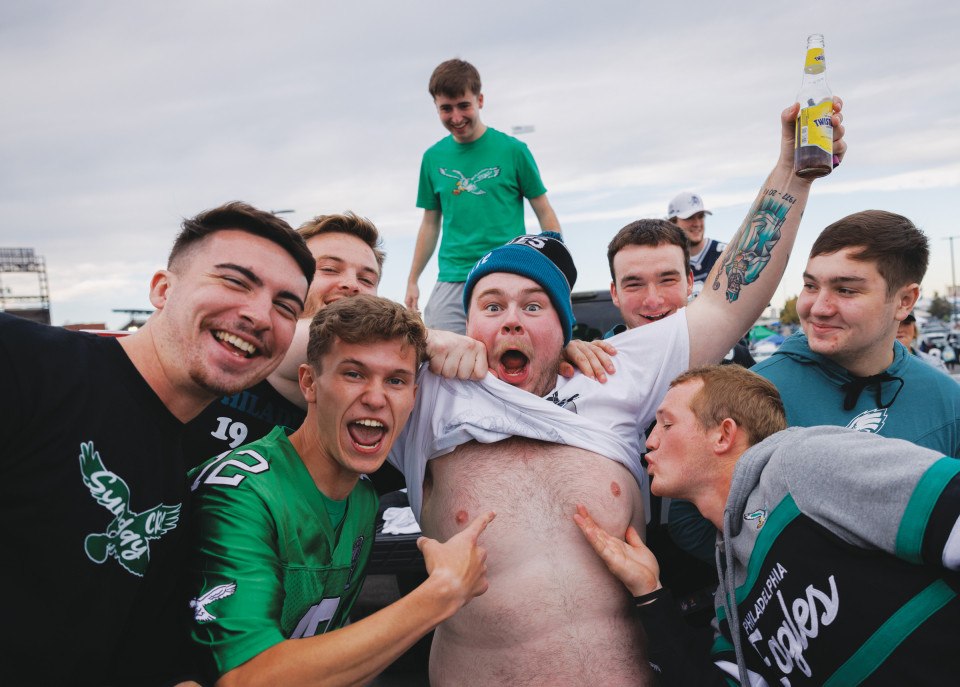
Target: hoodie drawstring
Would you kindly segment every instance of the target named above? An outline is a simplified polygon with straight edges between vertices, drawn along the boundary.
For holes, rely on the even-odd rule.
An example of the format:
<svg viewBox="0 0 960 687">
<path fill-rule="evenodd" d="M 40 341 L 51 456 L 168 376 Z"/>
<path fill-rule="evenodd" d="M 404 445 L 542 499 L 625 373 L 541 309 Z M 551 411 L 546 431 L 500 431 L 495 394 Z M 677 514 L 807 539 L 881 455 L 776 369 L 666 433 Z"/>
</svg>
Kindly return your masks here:
<svg viewBox="0 0 960 687">
<path fill-rule="evenodd" d="M 841 386 L 841 390 L 846 392 L 843 407 L 846 411 L 852 410 L 858 401 L 861 394 L 868 387 L 875 386 L 876 402 L 879 407 L 885 409 L 891 407 L 905 384 L 903 379 L 884 372 L 879 374 L 866 377 L 859 377 L 853 376 L 851 380 Z M 895 380 L 899 385 L 889 402 L 883 404 L 882 397 L 882 383 Z"/>
<path fill-rule="evenodd" d="M 725 508 L 722 535 L 722 539 L 717 545 L 715 552 L 715 561 L 722 593 L 722 601 L 727 619 L 730 636 L 737 662 L 741 685 L 745 687 L 750 687 L 751 683 L 742 648 L 740 633 L 740 624 L 736 598 L 734 567 L 734 558 L 729 550 L 730 542 L 729 536 L 731 511 Z"/>
</svg>

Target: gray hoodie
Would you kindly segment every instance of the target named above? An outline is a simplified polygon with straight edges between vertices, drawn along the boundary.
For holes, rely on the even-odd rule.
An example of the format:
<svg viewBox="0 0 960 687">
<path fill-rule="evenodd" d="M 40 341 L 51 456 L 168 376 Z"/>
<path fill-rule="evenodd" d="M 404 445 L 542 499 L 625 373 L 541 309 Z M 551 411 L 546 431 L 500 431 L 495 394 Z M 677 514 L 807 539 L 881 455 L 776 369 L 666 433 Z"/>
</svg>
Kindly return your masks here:
<svg viewBox="0 0 960 687">
<path fill-rule="evenodd" d="M 770 684 L 856 684 L 863 679 L 894 680 L 908 675 L 910 684 L 938 684 L 947 675 L 960 675 L 960 603 L 957 599 L 960 559 L 960 461 L 907 442 L 831 426 L 786 429 L 746 451 L 736 465 L 724 514 L 722 541 L 718 542 L 717 565 L 721 580 L 715 603 L 722 636 L 714 650 L 717 665 L 746 685 L 755 684 L 760 676 Z"/>
</svg>

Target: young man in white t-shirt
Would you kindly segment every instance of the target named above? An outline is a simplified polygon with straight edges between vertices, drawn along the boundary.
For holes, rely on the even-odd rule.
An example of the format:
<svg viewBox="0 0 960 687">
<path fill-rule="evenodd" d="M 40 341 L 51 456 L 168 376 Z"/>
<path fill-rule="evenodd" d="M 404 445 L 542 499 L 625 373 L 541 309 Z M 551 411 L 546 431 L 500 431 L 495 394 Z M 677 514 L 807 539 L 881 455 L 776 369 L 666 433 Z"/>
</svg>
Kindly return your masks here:
<svg viewBox="0 0 960 687">
<path fill-rule="evenodd" d="M 604 386 L 579 374 L 568 380 L 558 379 L 560 352 L 570 338 L 573 321 L 569 295 L 577 273 L 558 235 L 523 236 L 485 255 L 468 275 L 464 290 L 468 335 L 484 344 L 487 365 L 494 374 L 477 383 L 441 380 L 427 370 L 420 373 L 418 397 L 409 425 L 396 443 L 389 459 L 404 471 L 413 508 L 426 535 L 443 540 L 460 531 L 482 508 L 499 514 L 487 530 L 490 590 L 437 629 L 431 654 L 431 684 L 485 685 L 498 683 L 593 684 L 600 669 L 609 684 L 645 684 L 653 681 L 645 657 L 645 640 L 632 621 L 629 599 L 589 548 L 569 518 L 579 502 L 601 515 L 601 525 L 610 532 L 643 527 L 643 502 L 638 485 L 640 439 L 671 379 L 687 366 L 719 361 L 765 307 L 782 275 L 812 183 L 793 174 L 794 105 L 783 112 L 780 158 L 734 240 L 729 256 L 713 275 L 725 288 L 709 289 L 696 302 L 672 316 L 615 337 L 617 374 Z M 837 100 L 834 118 L 835 149 L 841 157 L 846 148 Z"/>
</svg>

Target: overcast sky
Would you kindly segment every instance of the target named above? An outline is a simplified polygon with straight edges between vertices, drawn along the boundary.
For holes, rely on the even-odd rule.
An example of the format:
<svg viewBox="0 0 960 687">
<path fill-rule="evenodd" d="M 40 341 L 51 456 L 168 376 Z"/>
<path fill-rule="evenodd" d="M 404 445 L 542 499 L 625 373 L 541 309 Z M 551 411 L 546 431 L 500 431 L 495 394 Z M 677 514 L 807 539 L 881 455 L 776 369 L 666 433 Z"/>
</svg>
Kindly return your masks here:
<svg viewBox="0 0 960 687">
<path fill-rule="evenodd" d="M 152 271 L 162 266 L 181 219 L 228 200 L 241 199 L 265 209 L 296 209 L 286 217 L 295 226 L 317 214 L 355 210 L 380 226 L 388 256 L 380 294 L 402 301 L 420 213 L 415 204 L 420 156 L 444 134 L 425 87 L 437 63 L 456 55 L 477 65 L 484 82 L 483 122 L 507 132 L 519 124 L 536 127 L 522 138 L 530 145 L 580 271 L 576 291 L 608 287 L 605 245 L 619 227 L 641 216 L 664 216 L 668 200 L 681 189 L 699 190 L 712 214 L 706 233 L 725 240 L 732 236 L 777 155 L 780 111 L 797 96 L 808 33 L 825 33 L 829 83 L 844 100 L 850 154 L 836 173 L 816 183 L 788 272 L 774 302 L 797 293 L 807 250 L 820 229 L 850 212 L 876 207 L 908 215 L 929 235 L 934 253 L 923 293 L 943 292 L 952 279 L 948 235 L 960 235 L 957 219 L 960 178 L 960 5 L 944 2 L 742 3 L 591 3 L 521 2 L 454 3 L 318 2 L 57 2 L 4 0 L 0 8 L 0 247 L 34 247 L 48 262 L 54 324 L 104 321 L 116 327 L 126 319 L 111 308 L 148 308 L 147 287 Z M 424 302 L 437 274 L 434 261 L 420 279 Z M 14 290 L 31 289 L 4 273 L 3 284 Z M 538 227 L 528 208 L 527 229 Z"/>
</svg>

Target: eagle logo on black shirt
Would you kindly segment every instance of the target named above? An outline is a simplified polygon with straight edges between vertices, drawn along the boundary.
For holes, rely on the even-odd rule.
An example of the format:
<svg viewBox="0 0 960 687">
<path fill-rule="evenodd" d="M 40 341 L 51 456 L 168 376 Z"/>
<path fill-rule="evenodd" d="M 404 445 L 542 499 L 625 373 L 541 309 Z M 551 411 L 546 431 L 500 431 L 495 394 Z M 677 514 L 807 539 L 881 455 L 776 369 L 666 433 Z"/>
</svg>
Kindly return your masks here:
<svg viewBox="0 0 960 687">
<path fill-rule="evenodd" d="M 79 459 L 83 481 L 96 501 L 114 515 L 105 532 L 89 534 L 84 541 L 85 552 L 92 561 L 102 564 L 112 555 L 126 571 L 138 576 L 143 576 L 149 563 L 150 555 L 149 539 L 157 539 L 175 528 L 178 522 L 181 504 L 170 506 L 161 504 L 141 513 L 135 513 L 129 509 L 130 493 L 128 485 L 123 479 L 105 467 L 92 442 L 81 443 Z"/>
</svg>

